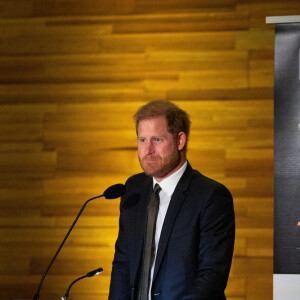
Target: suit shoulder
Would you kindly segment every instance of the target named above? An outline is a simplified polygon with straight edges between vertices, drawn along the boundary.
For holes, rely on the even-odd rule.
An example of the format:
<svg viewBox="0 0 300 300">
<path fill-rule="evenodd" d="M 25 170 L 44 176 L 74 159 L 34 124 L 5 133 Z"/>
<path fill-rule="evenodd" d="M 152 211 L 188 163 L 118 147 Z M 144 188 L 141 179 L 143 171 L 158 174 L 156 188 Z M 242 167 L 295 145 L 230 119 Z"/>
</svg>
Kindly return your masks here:
<svg viewBox="0 0 300 300">
<path fill-rule="evenodd" d="M 144 173 L 138 173 L 128 178 L 125 184 L 126 190 L 126 192 L 124 196 L 126 197 L 132 194 L 141 193 L 144 188 L 150 183 L 152 182 L 152 178 L 148 176 Z"/>
<path fill-rule="evenodd" d="M 217 190 L 222 190 L 227 192 L 230 193 L 228 189 L 225 186 L 225 185 L 200 173 L 199 171 L 195 170 L 193 170 L 193 176 L 191 182 L 191 187 L 194 189 L 204 191 L 211 192 L 211 193 Z"/>
<path fill-rule="evenodd" d="M 140 173 L 132 176 L 128 178 L 125 184 L 126 191 L 124 195 L 121 198 L 120 208 L 123 209 L 127 209 L 133 207 L 139 202 L 143 188 L 145 187 L 145 183 L 150 182 L 151 182 L 151 177 L 148 176 L 144 173 Z"/>
<path fill-rule="evenodd" d="M 145 180 L 149 179 L 149 175 L 148 177 L 145 173 L 139 173 L 137 174 L 136 174 L 128 178 L 125 184 L 125 185 L 129 187 L 134 186 L 140 185 L 141 184 L 145 182 Z"/>
</svg>

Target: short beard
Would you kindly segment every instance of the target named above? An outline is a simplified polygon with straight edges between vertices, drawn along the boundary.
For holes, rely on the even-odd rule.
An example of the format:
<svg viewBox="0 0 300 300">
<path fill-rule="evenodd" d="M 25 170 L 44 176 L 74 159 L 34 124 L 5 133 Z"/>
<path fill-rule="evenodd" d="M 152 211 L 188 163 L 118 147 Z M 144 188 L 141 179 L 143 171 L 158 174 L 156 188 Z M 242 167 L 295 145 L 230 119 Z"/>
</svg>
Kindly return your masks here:
<svg viewBox="0 0 300 300">
<path fill-rule="evenodd" d="M 180 164 L 181 160 L 181 153 L 178 151 L 174 151 L 172 154 L 163 160 L 160 156 L 156 155 L 152 155 L 146 156 L 142 158 L 139 157 L 139 160 L 140 164 L 146 175 L 155 177 L 156 178 L 164 178 L 170 173 Z"/>
</svg>

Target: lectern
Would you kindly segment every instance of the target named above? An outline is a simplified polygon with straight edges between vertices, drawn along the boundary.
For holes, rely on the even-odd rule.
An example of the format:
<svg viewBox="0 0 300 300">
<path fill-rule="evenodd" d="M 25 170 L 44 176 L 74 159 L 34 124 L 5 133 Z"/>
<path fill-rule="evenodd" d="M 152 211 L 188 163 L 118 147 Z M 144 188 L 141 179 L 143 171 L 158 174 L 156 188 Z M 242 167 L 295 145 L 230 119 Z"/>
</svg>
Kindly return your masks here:
<svg viewBox="0 0 300 300">
<path fill-rule="evenodd" d="M 273 300 L 293 300 L 300 299 L 300 70 L 300 16 L 279 16 L 277 17 L 267 17 L 265 21 L 269 24 L 275 24 L 275 67 L 274 90 L 274 264 L 273 287 Z"/>
</svg>

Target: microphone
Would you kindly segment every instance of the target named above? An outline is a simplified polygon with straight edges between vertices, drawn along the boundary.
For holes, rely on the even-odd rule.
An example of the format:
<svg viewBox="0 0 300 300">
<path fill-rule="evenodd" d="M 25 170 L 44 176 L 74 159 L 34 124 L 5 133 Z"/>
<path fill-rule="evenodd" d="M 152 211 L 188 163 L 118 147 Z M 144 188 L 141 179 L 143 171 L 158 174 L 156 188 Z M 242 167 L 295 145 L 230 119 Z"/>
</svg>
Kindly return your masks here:
<svg viewBox="0 0 300 300">
<path fill-rule="evenodd" d="M 122 184 L 116 184 L 112 186 L 111 186 L 104 191 L 104 194 L 103 194 L 106 199 L 114 199 L 119 197 L 125 194 L 126 190 L 125 186 Z"/>
<path fill-rule="evenodd" d="M 99 274 L 103 272 L 103 269 L 101 268 L 99 268 L 95 270 L 90 272 L 85 275 L 78 278 L 71 283 L 68 288 L 64 298 L 62 296 L 61 300 L 67 300 L 69 295 L 69 292 L 72 286 L 78 281 L 84 278 L 88 277 L 92 277 Z"/>
<path fill-rule="evenodd" d="M 93 200 L 104 196 L 107 199 L 114 199 L 120 197 L 126 192 L 126 187 L 122 184 L 115 184 L 106 189 L 103 194 L 89 199 L 85 202 L 74 221 L 62 242 L 47 268 L 42 277 L 36 293 L 33 298 L 33 300 L 39 300 L 39 293 L 42 286 L 44 280 L 47 274 L 56 258 L 64 244 L 72 230 L 80 216 L 82 212 L 87 204 L 88 203 Z"/>
</svg>

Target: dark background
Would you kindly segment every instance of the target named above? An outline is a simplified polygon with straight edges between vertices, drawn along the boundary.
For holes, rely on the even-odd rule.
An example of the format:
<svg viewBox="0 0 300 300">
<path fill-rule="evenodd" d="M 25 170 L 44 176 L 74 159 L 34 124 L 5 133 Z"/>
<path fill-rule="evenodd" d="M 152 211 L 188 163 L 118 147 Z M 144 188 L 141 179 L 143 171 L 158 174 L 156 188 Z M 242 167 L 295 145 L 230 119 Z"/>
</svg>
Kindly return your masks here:
<svg viewBox="0 0 300 300">
<path fill-rule="evenodd" d="M 276 25 L 275 62 L 275 106 L 274 133 L 275 137 L 274 142 L 274 179 L 274 212 L 274 274 L 300 274 L 300 226 L 296 226 L 300 219 L 300 130 L 299 126 L 300 120 L 300 91 L 299 68 L 300 32 L 300 24 L 282 25 Z"/>
</svg>

